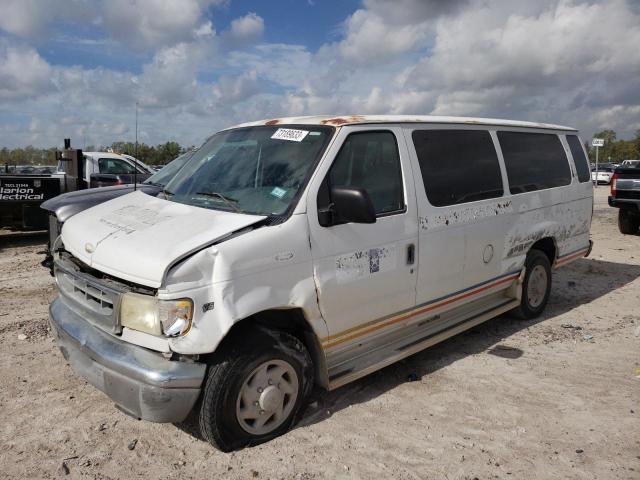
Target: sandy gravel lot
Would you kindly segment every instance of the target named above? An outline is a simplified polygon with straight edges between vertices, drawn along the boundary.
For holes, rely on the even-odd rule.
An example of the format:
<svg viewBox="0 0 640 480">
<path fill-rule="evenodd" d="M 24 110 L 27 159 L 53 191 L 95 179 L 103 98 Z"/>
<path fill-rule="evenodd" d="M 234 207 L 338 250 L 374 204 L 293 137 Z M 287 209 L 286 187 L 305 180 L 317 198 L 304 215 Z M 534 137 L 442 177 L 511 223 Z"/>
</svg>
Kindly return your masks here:
<svg viewBox="0 0 640 480">
<path fill-rule="evenodd" d="M 39 264 L 45 237 L 0 238 L 0 338 L 3 354 L 0 358 L 0 478 L 184 478 L 333 479 L 337 478 L 530 479 L 535 478 L 640 479 L 640 236 L 619 235 L 615 221 L 616 210 L 606 206 L 607 188 L 597 188 L 592 237 L 596 244 L 592 255 L 555 272 L 551 301 L 544 317 L 531 322 L 503 316 L 332 393 L 317 392 L 301 424 L 285 436 L 267 444 L 231 454 L 220 453 L 182 427 L 139 422 L 120 413 L 104 395 L 74 375 L 47 332 L 47 306 L 55 294 L 54 281 Z"/>
</svg>

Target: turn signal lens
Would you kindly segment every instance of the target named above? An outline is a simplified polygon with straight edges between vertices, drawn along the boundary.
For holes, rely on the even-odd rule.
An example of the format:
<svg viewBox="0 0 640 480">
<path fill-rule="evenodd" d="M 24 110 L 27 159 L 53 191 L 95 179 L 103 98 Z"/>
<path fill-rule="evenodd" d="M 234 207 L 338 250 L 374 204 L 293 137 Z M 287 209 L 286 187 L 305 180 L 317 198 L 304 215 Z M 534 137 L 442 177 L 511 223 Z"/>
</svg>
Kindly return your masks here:
<svg viewBox="0 0 640 480">
<path fill-rule="evenodd" d="M 159 316 L 164 335 L 168 337 L 173 337 L 185 335 L 190 330 L 193 314 L 193 302 L 189 299 L 178 299 L 180 300 L 162 301 L 159 302 Z"/>
</svg>

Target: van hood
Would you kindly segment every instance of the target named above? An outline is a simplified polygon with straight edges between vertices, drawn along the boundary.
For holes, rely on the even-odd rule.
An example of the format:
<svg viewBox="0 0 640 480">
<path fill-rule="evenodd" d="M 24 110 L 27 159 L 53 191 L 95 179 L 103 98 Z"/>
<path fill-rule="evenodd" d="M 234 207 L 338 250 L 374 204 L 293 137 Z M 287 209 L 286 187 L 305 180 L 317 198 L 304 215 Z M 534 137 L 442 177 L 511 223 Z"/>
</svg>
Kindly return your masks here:
<svg viewBox="0 0 640 480">
<path fill-rule="evenodd" d="M 159 288 L 169 267 L 180 259 L 213 243 L 233 232 L 257 223 L 267 217 L 211 210 L 164 200 L 136 191 L 81 212 L 71 218 L 62 226 L 62 240 L 66 250 L 91 267 L 103 272 L 125 280 L 155 288 Z"/>
</svg>

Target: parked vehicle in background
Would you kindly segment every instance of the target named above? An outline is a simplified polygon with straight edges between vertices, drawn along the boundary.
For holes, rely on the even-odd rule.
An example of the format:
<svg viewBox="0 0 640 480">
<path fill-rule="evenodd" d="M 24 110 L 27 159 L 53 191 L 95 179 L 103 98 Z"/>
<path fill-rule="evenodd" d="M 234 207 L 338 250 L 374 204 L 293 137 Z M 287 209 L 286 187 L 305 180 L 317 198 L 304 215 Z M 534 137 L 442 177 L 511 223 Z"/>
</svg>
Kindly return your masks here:
<svg viewBox="0 0 640 480">
<path fill-rule="evenodd" d="M 114 185 L 133 184 L 136 170 L 137 168 L 137 181 L 142 182 L 151 176 L 154 172 L 150 167 L 130 156 L 106 152 L 83 152 L 85 161 L 84 179 L 89 188 L 100 187 Z"/>
<path fill-rule="evenodd" d="M 629 168 L 630 167 L 640 167 L 640 160 L 633 160 L 627 159 L 629 160 L 623 160 L 623 162 L 621 162 L 620 166 L 623 167 Z"/>
<path fill-rule="evenodd" d="M 93 188 L 61 194 L 42 203 L 41 207 L 48 215 L 48 229 L 49 241 L 45 259 L 41 264 L 50 269 L 53 275 L 53 258 L 51 254 L 51 247 L 60 234 L 62 226 L 69 218 L 78 213 L 99 204 L 130 193 L 134 190 L 134 184 L 126 184 L 107 187 Z M 153 175 L 137 186 L 137 190 L 148 195 L 154 196 L 160 193 L 166 185 L 182 167 L 194 152 L 190 151 L 175 159 Z"/>
<path fill-rule="evenodd" d="M 81 150 L 66 148 L 60 154 L 57 168 L 28 166 L 18 167 L 10 170 L 7 165 L 0 174 L 0 227 L 27 230 L 38 230 L 47 228 L 48 221 L 46 213 L 39 208 L 41 203 L 62 193 L 93 187 L 133 183 L 135 177 L 137 182 L 141 182 L 150 177 L 153 172 L 147 166 L 131 157 L 107 152 L 87 152 L 83 155 Z M 136 170 L 137 163 L 137 175 L 133 175 Z"/>
<path fill-rule="evenodd" d="M 589 254 L 593 191 L 585 152 L 576 130 L 568 127 L 513 121 L 446 117 L 352 116 L 273 119 L 241 125 L 215 134 L 187 162 L 157 197 L 133 192 L 78 213 L 66 221 L 52 251 L 59 295 L 50 306 L 50 323 L 70 366 L 133 417 L 159 422 L 183 421 L 196 405 L 201 435 L 224 451 L 264 442 L 284 432 L 299 418 L 313 384 L 333 390 L 505 312 L 531 319 L 541 314 L 549 299 L 553 269 Z"/>
<path fill-rule="evenodd" d="M 598 164 L 597 171 L 595 167 L 592 170 L 591 177 L 593 182 L 599 184 L 610 184 L 615 168 L 612 164 Z"/>
<path fill-rule="evenodd" d="M 618 167 L 615 171 L 611 183 L 611 192 L 608 198 L 608 202 L 611 207 L 618 208 L 618 223 L 619 231 L 624 234 L 637 234 L 640 228 L 640 163 L 635 166 L 628 166 L 633 164 L 626 163 L 626 166 Z"/>
</svg>

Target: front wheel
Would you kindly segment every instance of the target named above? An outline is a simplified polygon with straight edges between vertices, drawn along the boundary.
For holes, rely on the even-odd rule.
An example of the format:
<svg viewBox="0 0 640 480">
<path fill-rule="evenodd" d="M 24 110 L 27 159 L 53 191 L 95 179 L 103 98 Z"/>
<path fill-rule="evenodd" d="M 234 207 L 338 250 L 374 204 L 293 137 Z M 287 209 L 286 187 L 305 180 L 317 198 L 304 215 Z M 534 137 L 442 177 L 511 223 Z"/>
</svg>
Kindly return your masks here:
<svg viewBox="0 0 640 480">
<path fill-rule="evenodd" d="M 635 216 L 631 214 L 628 210 L 619 209 L 618 216 L 618 223 L 619 231 L 623 234 L 636 234 L 640 226 L 640 216 Z"/>
<path fill-rule="evenodd" d="M 297 419 L 313 384 L 313 368 L 311 359 L 304 345 L 292 335 L 275 331 L 260 331 L 251 339 L 245 339 L 244 346 L 230 349 L 225 358 L 209 367 L 199 414 L 199 423 L 202 436 L 219 449 L 226 452 L 265 442 L 286 432 Z"/>
<path fill-rule="evenodd" d="M 513 311 L 519 317 L 525 319 L 532 319 L 538 317 L 543 311 L 547 304 L 550 293 L 552 280 L 550 263 L 546 254 L 539 250 L 534 249 L 529 252 L 525 261 L 525 275 L 522 288 L 522 297 L 520 306 Z"/>
</svg>

